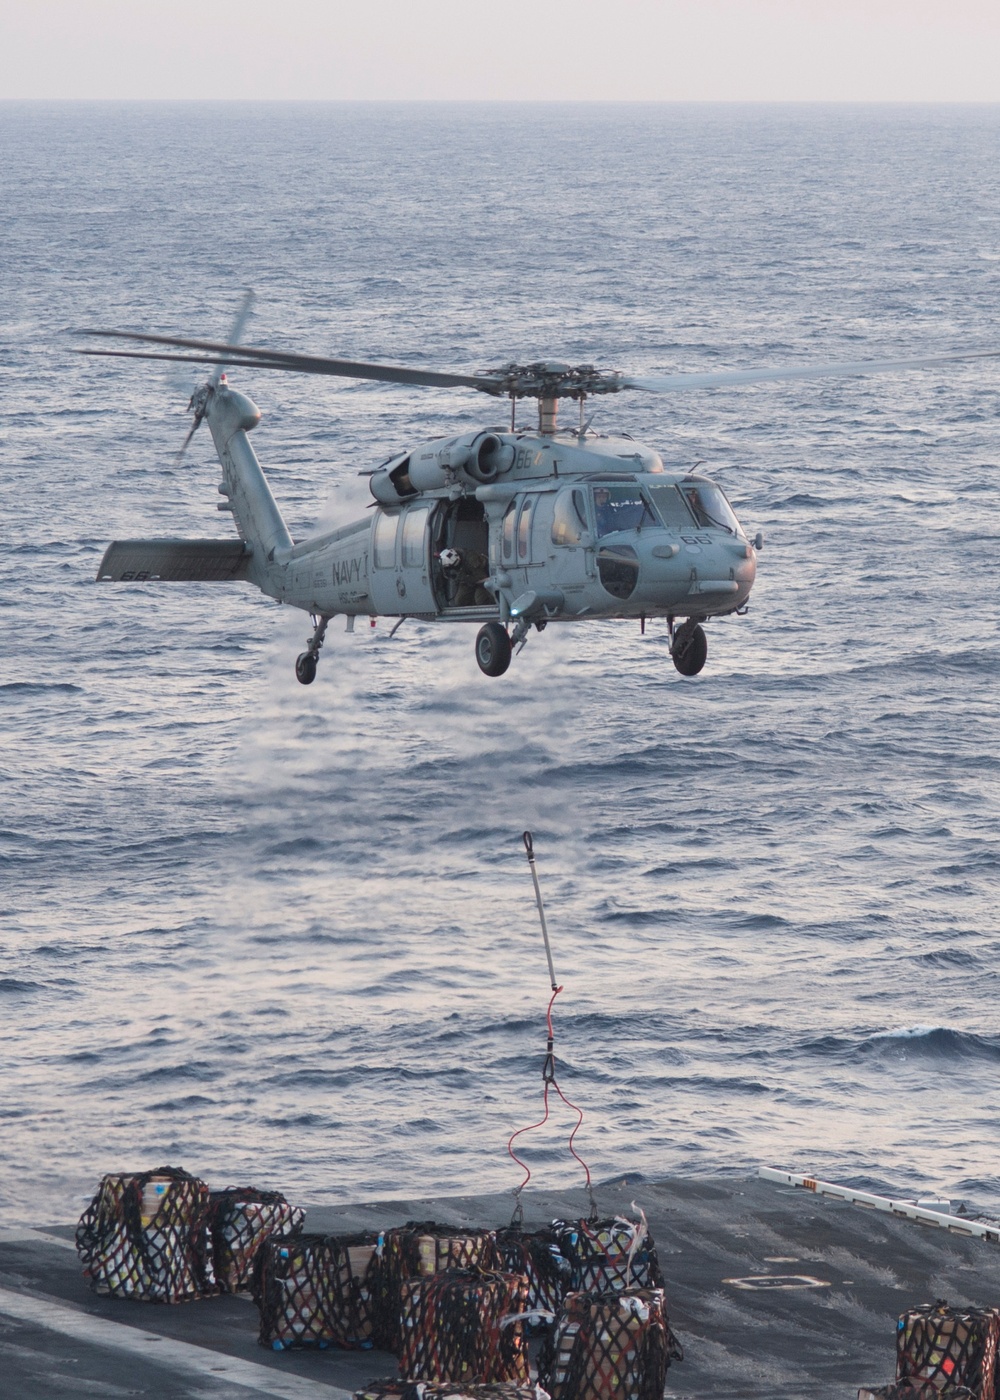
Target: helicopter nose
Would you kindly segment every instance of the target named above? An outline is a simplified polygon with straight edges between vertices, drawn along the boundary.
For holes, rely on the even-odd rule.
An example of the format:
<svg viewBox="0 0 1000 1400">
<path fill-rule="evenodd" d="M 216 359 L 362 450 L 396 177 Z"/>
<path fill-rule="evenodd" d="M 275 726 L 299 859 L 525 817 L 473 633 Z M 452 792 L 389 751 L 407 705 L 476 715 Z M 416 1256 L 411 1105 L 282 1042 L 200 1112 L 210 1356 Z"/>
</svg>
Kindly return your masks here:
<svg viewBox="0 0 1000 1400">
<path fill-rule="evenodd" d="M 728 540 L 718 544 L 703 556 L 692 584 L 692 592 L 703 595 L 731 598 L 733 608 L 743 606 L 750 594 L 756 575 L 756 555 L 752 545 L 742 540 Z"/>
<path fill-rule="evenodd" d="M 738 582 L 752 585 L 756 575 L 756 552 L 752 544 L 746 543 L 741 548 L 737 560 L 734 565 L 734 577 Z"/>
<path fill-rule="evenodd" d="M 732 576 L 738 587 L 739 606 L 746 602 L 754 583 L 756 575 L 756 551 L 750 543 L 741 544 L 737 557 L 732 566 Z"/>
</svg>

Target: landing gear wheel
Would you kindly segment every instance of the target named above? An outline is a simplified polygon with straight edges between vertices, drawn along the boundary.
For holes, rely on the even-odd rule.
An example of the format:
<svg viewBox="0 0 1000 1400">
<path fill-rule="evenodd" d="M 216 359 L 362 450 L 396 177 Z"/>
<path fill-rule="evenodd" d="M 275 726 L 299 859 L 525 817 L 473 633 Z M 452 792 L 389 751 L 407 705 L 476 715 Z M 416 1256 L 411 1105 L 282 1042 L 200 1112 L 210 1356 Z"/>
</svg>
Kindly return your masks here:
<svg viewBox="0 0 1000 1400">
<path fill-rule="evenodd" d="M 697 623 L 687 622 L 676 630 L 671 649 L 672 658 L 676 669 L 682 675 L 690 677 L 699 674 L 705 665 L 707 657 L 707 638 L 703 628 Z"/>
<path fill-rule="evenodd" d="M 476 660 L 482 672 L 487 675 L 495 677 L 502 675 L 509 667 L 512 655 L 512 645 L 506 629 L 498 622 L 489 622 L 482 627 L 477 636 L 475 647 Z"/>
<path fill-rule="evenodd" d="M 312 684 L 317 674 L 317 656 L 313 653 L 308 651 L 299 655 L 295 663 L 295 672 L 297 680 L 304 685 Z"/>
</svg>

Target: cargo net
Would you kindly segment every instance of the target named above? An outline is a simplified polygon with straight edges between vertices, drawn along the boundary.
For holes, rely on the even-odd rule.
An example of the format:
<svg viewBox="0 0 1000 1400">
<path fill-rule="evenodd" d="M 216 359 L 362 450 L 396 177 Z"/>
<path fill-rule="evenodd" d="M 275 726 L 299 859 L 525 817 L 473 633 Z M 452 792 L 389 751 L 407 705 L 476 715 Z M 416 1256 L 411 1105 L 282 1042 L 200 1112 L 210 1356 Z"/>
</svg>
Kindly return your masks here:
<svg viewBox="0 0 1000 1400">
<path fill-rule="evenodd" d="M 546 1339 L 539 1360 L 539 1382 L 554 1400 L 662 1400 L 670 1360 L 683 1360 L 683 1351 L 669 1327 L 662 1289 L 642 1289 L 629 1292 L 573 1293 L 568 1296 L 550 1337 Z"/>
<path fill-rule="evenodd" d="M 664 1282 L 656 1254 L 655 1244 L 641 1211 L 638 1223 L 621 1216 L 603 1220 L 553 1221 L 552 1228 L 559 1250 L 569 1266 L 570 1290 L 597 1293 L 638 1289 L 662 1288 Z"/>
<path fill-rule="evenodd" d="M 304 1218 L 304 1210 L 291 1206 L 282 1194 L 247 1188 L 231 1188 L 211 1192 L 206 1226 L 209 1246 L 205 1259 L 205 1286 L 223 1292 L 236 1293 L 250 1289 L 255 1257 L 265 1240 L 273 1236 L 284 1237 L 300 1231 Z"/>
<path fill-rule="evenodd" d="M 408 1379 L 461 1384 L 503 1382 L 525 1385 L 529 1382 L 528 1357 L 523 1325 L 527 1293 L 527 1281 L 519 1276 L 475 1270 L 455 1270 L 404 1280 L 401 1286 L 402 1343 L 399 1366 L 401 1376 Z"/>
<path fill-rule="evenodd" d="M 372 1279 L 372 1304 L 375 1345 L 398 1355 L 402 1340 L 400 1330 L 401 1288 L 404 1280 L 416 1277 L 427 1277 L 449 1269 L 466 1270 L 476 1268 L 499 1272 L 503 1269 L 503 1261 L 497 1246 L 496 1232 L 491 1229 L 463 1229 L 453 1226 L 442 1226 L 432 1222 L 410 1222 L 403 1226 L 387 1230 L 380 1235 Z"/>
<path fill-rule="evenodd" d="M 897 1324 L 897 1378 L 894 1384 L 874 1393 L 889 1400 L 980 1400 L 995 1400 L 997 1351 L 1000 1334 L 1000 1309 L 951 1308 L 943 1299 L 902 1314 Z"/>
<path fill-rule="evenodd" d="M 538 1386 L 498 1382 L 485 1384 L 434 1383 L 389 1378 L 369 1381 L 364 1388 L 354 1393 L 353 1400 L 549 1400 L 547 1393 Z"/>
<path fill-rule="evenodd" d="M 92 1202 L 81 1217 L 76 1233 L 76 1245 L 84 1266 L 84 1276 L 97 1294 L 151 1302 L 177 1303 L 203 1297 L 207 1291 L 204 1279 L 205 1241 L 204 1225 L 209 1206 L 209 1187 L 181 1169 L 166 1167 L 138 1175 L 105 1175 Z"/>
<path fill-rule="evenodd" d="M 275 1350 L 316 1347 L 369 1348 L 373 1345 L 370 1281 L 377 1240 L 373 1234 L 330 1236 L 315 1233 L 268 1238 L 260 1249 L 254 1271 L 253 1294 L 260 1313 L 259 1343 Z"/>
<path fill-rule="evenodd" d="M 858 1400 L 971 1400 L 975 1393 L 964 1386 L 947 1386 L 943 1389 L 929 1381 L 922 1382 L 913 1377 L 905 1380 L 894 1382 L 882 1387 L 872 1388 L 862 1386 L 858 1392 Z"/>
<path fill-rule="evenodd" d="M 561 1252 L 555 1231 L 551 1227 L 527 1232 L 517 1225 L 497 1232 L 497 1244 L 506 1272 L 524 1276 L 528 1285 L 526 1324 L 531 1335 L 535 1335 L 553 1322 L 565 1296 L 573 1287 L 570 1265 Z"/>
</svg>

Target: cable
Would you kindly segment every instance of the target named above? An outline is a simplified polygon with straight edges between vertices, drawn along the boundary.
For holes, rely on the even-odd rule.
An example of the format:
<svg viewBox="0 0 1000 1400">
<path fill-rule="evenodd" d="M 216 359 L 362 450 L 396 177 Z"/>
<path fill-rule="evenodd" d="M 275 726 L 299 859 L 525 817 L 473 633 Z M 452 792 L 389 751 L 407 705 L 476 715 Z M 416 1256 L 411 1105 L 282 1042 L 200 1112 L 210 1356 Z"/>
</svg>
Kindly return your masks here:
<svg viewBox="0 0 1000 1400">
<path fill-rule="evenodd" d="M 589 1166 L 575 1149 L 575 1139 L 584 1119 L 584 1112 L 565 1095 L 558 1082 L 555 1070 L 553 1009 L 556 998 L 564 989 L 557 984 L 540 888 L 535 864 L 532 833 L 525 830 L 523 840 L 532 876 L 548 967 L 552 992 L 546 1012 L 547 1041 L 546 1052 L 542 1070 L 544 1114 L 538 1122 L 515 1131 L 508 1140 L 507 1148 L 509 1156 L 526 1172 L 523 1181 L 512 1191 L 516 1204 L 511 1224 L 520 1225 L 523 1221 L 523 1208 L 521 1194 L 531 1178 L 531 1170 L 514 1150 L 513 1145 L 517 1137 L 543 1127 L 550 1117 L 549 1089 L 553 1088 L 562 1102 L 578 1116 L 568 1139 L 569 1151 L 583 1169 L 593 1218 L 598 1215 Z"/>
</svg>

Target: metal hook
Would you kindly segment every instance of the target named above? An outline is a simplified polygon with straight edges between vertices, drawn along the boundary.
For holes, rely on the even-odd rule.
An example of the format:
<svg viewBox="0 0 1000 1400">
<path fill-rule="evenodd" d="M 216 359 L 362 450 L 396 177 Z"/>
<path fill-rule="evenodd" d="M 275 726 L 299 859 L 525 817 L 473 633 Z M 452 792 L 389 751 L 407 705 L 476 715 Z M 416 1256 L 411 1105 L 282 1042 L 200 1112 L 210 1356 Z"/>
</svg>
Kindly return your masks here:
<svg viewBox="0 0 1000 1400">
<path fill-rule="evenodd" d="M 524 831 L 523 838 L 527 857 L 532 876 L 548 966 L 551 988 L 555 992 L 557 987 L 541 892 L 535 863 L 533 847 L 533 839 L 530 831 Z"/>
</svg>

